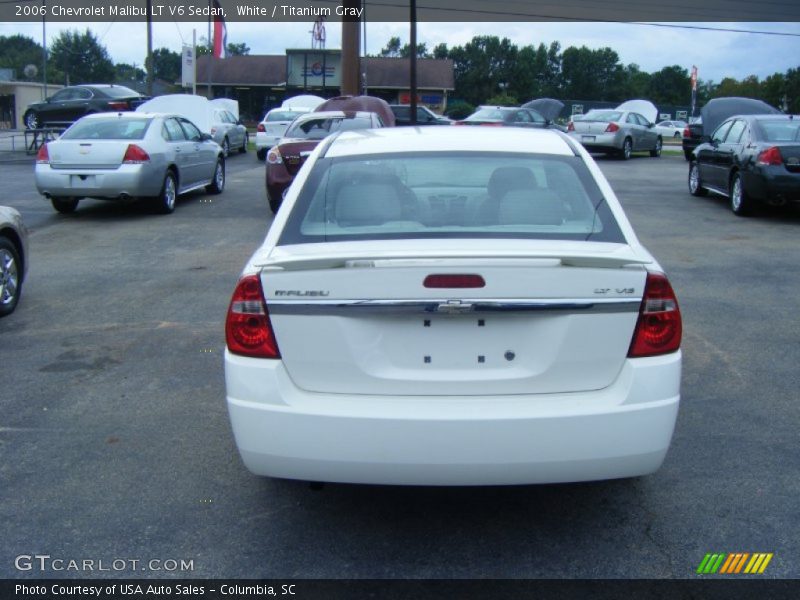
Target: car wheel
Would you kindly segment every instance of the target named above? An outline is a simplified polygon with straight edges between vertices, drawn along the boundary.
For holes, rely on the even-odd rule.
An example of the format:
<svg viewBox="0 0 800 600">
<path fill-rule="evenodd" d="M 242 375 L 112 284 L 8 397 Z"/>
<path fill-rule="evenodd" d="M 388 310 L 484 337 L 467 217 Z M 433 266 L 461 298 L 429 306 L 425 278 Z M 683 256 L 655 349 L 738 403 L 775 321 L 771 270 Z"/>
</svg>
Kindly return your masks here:
<svg viewBox="0 0 800 600">
<path fill-rule="evenodd" d="M 260 161 L 265 161 L 267 153 L 267 149 L 258 149 L 256 153 L 257 159 Z"/>
<path fill-rule="evenodd" d="M 282 201 L 282 197 L 276 198 L 268 189 L 267 193 L 269 205 L 271 210 L 273 214 L 276 214 L 280 207 Z"/>
<path fill-rule="evenodd" d="M 206 188 L 209 193 L 216 194 L 220 194 L 224 190 L 225 184 L 225 163 L 223 158 L 219 158 L 216 165 L 212 181 Z"/>
<path fill-rule="evenodd" d="M 75 198 L 67 197 L 51 197 L 51 204 L 56 211 L 62 214 L 69 214 L 74 212 L 77 207 L 79 200 Z"/>
<path fill-rule="evenodd" d="M 246 153 L 248 149 L 249 139 L 249 135 L 246 133 L 243 139 L 243 141 L 242 145 L 240 149 L 240 153 Z"/>
<path fill-rule="evenodd" d="M 684 151 L 685 160 L 688 161 L 692 161 L 693 157 L 691 152 L 689 151 Z"/>
<path fill-rule="evenodd" d="M 752 213 L 753 203 L 745 191 L 741 175 L 737 172 L 732 176 L 730 186 L 730 201 L 732 211 L 738 216 L 745 216 Z"/>
<path fill-rule="evenodd" d="M 702 181 L 700 175 L 699 166 L 695 161 L 690 164 L 688 183 L 690 193 L 695 196 L 705 196 L 709 193 L 702 185 Z"/>
<path fill-rule="evenodd" d="M 160 194 L 156 199 L 156 207 L 161 214 L 169 214 L 175 211 L 177 195 L 177 180 L 174 172 L 168 171 L 165 177 Z"/>
<path fill-rule="evenodd" d="M 18 303 L 21 291 L 21 264 L 18 251 L 13 243 L 8 239 L 4 237 L 0 237 L 0 317 L 10 314 L 15 308 Z"/>
<path fill-rule="evenodd" d="M 621 160 L 627 160 L 630 158 L 632 151 L 632 142 L 631 138 L 625 138 L 620 156 Z"/>
<path fill-rule="evenodd" d="M 23 119 L 26 129 L 38 129 L 40 125 L 38 114 L 34 111 L 29 111 L 25 113 Z"/>
<path fill-rule="evenodd" d="M 682 137 L 682 133 L 680 132 L 675 132 L 673 136 L 676 139 L 681 139 Z"/>
<path fill-rule="evenodd" d="M 658 136 L 656 143 L 656 145 L 654 149 L 650 151 L 650 156 L 653 157 L 660 157 L 662 151 L 663 143 L 662 138 Z"/>
<path fill-rule="evenodd" d="M 222 145 L 223 155 L 226 159 L 228 157 L 230 149 L 230 146 L 229 141 L 227 137 L 224 137 Z"/>
</svg>

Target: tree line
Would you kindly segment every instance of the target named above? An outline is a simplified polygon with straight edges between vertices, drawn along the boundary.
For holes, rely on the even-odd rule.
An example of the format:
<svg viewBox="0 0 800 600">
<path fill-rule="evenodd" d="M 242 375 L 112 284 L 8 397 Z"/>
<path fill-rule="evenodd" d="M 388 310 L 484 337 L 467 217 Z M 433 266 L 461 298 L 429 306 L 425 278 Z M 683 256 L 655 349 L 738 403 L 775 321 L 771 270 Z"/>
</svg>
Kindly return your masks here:
<svg viewBox="0 0 800 600">
<path fill-rule="evenodd" d="M 52 41 L 47 50 L 47 78 L 49 83 L 59 84 L 100 83 L 143 83 L 147 77 L 143 64 L 114 63 L 105 47 L 90 30 L 82 32 L 75 30 L 62 31 Z M 0 36 L 0 68 L 14 68 L 18 80 L 41 81 L 44 65 L 43 47 L 30 37 L 17 34 L 10 36 Z M 181 79 L 182 60 L 180 53 L 163 47 L 153 50 L 154 79 L 161 79 L 171 84 Z M 237 44 L 229 43 L 226 48 L 229 55 L 249 54 L 250 48 L 244 43 Z M 202 36 L 196 50 L 198 55 L 211 53 L 210 45 Z M 28 65 L 33 65 L 37 68 L 35 76 L 25 72 Z"/>
<path fill-rule="evenodd" d="M 538 97 L 619 102 L 633 98 L 646 98 L 657 104 L 689 105 L 691 100 L 691 82 L 689 69 L 676 65 L 666 66 L 653 73 L 645 72 L 636 64 L 623 65 L 616 51 L 609 47 L 594 49 L 571 46 L 562 50 L 559 42 L 519 47 L 506 38 L 494 36 L 475 36 L 466 45 L 450 47 L 442 43 L 429 50 L 424 43 L 417 45 L 416 53 L 419 58 L 449 58 L 454 62 L 455 85 L 454 97 L 470 104 L 519 104 Z M 697 107 L 711 99 L 724 96 L 742 96 L 758 98 L 794 113 L 800 112 L 800 67 L 760 79 L 753 75 L 740 80 L 728 77 L 719 82 L 699 79 L 697 90 Z M 411 54 L 410 44 L 402 44 L 400 37 L 392 37 L 377 56 L 408 58 Z"/>
</svg>

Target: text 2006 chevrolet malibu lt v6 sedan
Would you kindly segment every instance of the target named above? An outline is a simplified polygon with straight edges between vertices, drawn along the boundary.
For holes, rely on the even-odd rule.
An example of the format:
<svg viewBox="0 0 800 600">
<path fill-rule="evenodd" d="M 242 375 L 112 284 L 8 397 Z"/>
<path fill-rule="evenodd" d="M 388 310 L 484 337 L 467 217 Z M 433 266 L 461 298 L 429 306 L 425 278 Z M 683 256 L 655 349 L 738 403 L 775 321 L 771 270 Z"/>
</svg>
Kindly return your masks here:
<svg viewBox="0 0 800 600">
<path fill-rule="evenodd" d="M 585 149 L 562 132 L 544 130 L 488 129 L 476 138 L 470 128 L 406 128 L 347 132 L 327 138 L 314 151 L 287 195 L 263 243 L 247 264 L 233 295 L 227 316 L 225 365 L 228 408 L 237 445 L 246 466 L 255 474 L 303 480 L 386 484 L 473 485 L 579 481 L 638 476 L 658 470 L 669 446 L 679 406 L 681 318 L 675 295 L 659 264 L 638 241 L 609 184 Z"/>
</svg>

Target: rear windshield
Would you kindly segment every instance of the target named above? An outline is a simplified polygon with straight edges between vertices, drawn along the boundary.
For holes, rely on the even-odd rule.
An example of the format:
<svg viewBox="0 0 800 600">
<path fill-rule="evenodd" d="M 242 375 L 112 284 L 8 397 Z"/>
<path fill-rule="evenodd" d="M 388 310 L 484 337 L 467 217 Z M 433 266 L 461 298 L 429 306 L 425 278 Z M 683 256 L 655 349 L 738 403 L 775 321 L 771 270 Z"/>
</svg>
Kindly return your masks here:
<svg viewBox="0 0 800 600">
<path fill-rule="evenodd" d="M 322 117 L 302 121 L 291 126 L 284 136 L 288 138 L 294 138 L 318 140 L 322 139 L 335 132 L 349 130 L 370 128 L 372 125 L 370 119 L 361 117 L 343 118 L 345 117 L 329 118 Z"/>
<path fill-rule="evenodd" d="M 300 112 L 290 111 L 270 111 L 266 116 L 265 120 L 268 122 L 277 121 L 290 121 L 294 120 L 297 116 L 304 113 Z"/>
<path fill-rule="evenodd" d="M 605 122 L 620 121 L 622 118 L 622 113 L 617 111 L 606 111 L 590 110 L 581 120 L 598 121 Z"/>
<path fill-rule="evenodd" d="M 67 130 L 59 139 L 98 139 L 121 140 L 142 140 L 152 119 L 124 118 L 114 117 L 107 119 L 94 118 L 80 120 Z"/>
<path fill-rule="evenodd" d="M 504 120 L 504 111 L 496 108 L 483 108 L 478 110 L 473 114 L 466 118 L 465 120 Z"/>
<path fill-rule="evenodd" d="M 99 88 L 100 92 L 112 98 L 119 98 L 136 97 L 140 95 L 133 90 L 129 88 L 122 86 L 112 86 L 114 87 L 103 88 Z"/>
<path fill-rule="evenodd" d="M 796 142 L 800 141 L 800 121 L 790 120 L 758 120 L 757 122 L 761 133 L 760 137 L 763 141 L 776 142 Z"/>
<path fill-rule="evenodd" d="M 279 245 L 347 240 L 441 238 L 501 238 L 587 240 L 625 243 L 624 236 L 581 157 L 526 154 L 485 153 L 481 152 L 415 153 L 319 159 L 315 164 L 281 235 Z"/>
</svg>

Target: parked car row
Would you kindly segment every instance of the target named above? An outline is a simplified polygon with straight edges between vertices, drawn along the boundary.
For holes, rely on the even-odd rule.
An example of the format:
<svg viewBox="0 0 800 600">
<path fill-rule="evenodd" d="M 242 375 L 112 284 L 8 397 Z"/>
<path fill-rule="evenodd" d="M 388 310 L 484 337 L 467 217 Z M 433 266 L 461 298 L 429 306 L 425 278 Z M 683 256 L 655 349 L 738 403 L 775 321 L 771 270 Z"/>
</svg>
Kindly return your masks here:
<svg viewBox="0 0 800 600">
<path fill-rule="evenodd" d="M 31 104 L 27 108 L 23 116 L 24 125 L 29 129 L 36 129 L 44 127 L 66 127 L 86 115 L 101 112 L 134 110 L 149 98 L 124 86 L 105 84 L 96 84 L 65 87 L 43 101 Z"/>
</svg>

